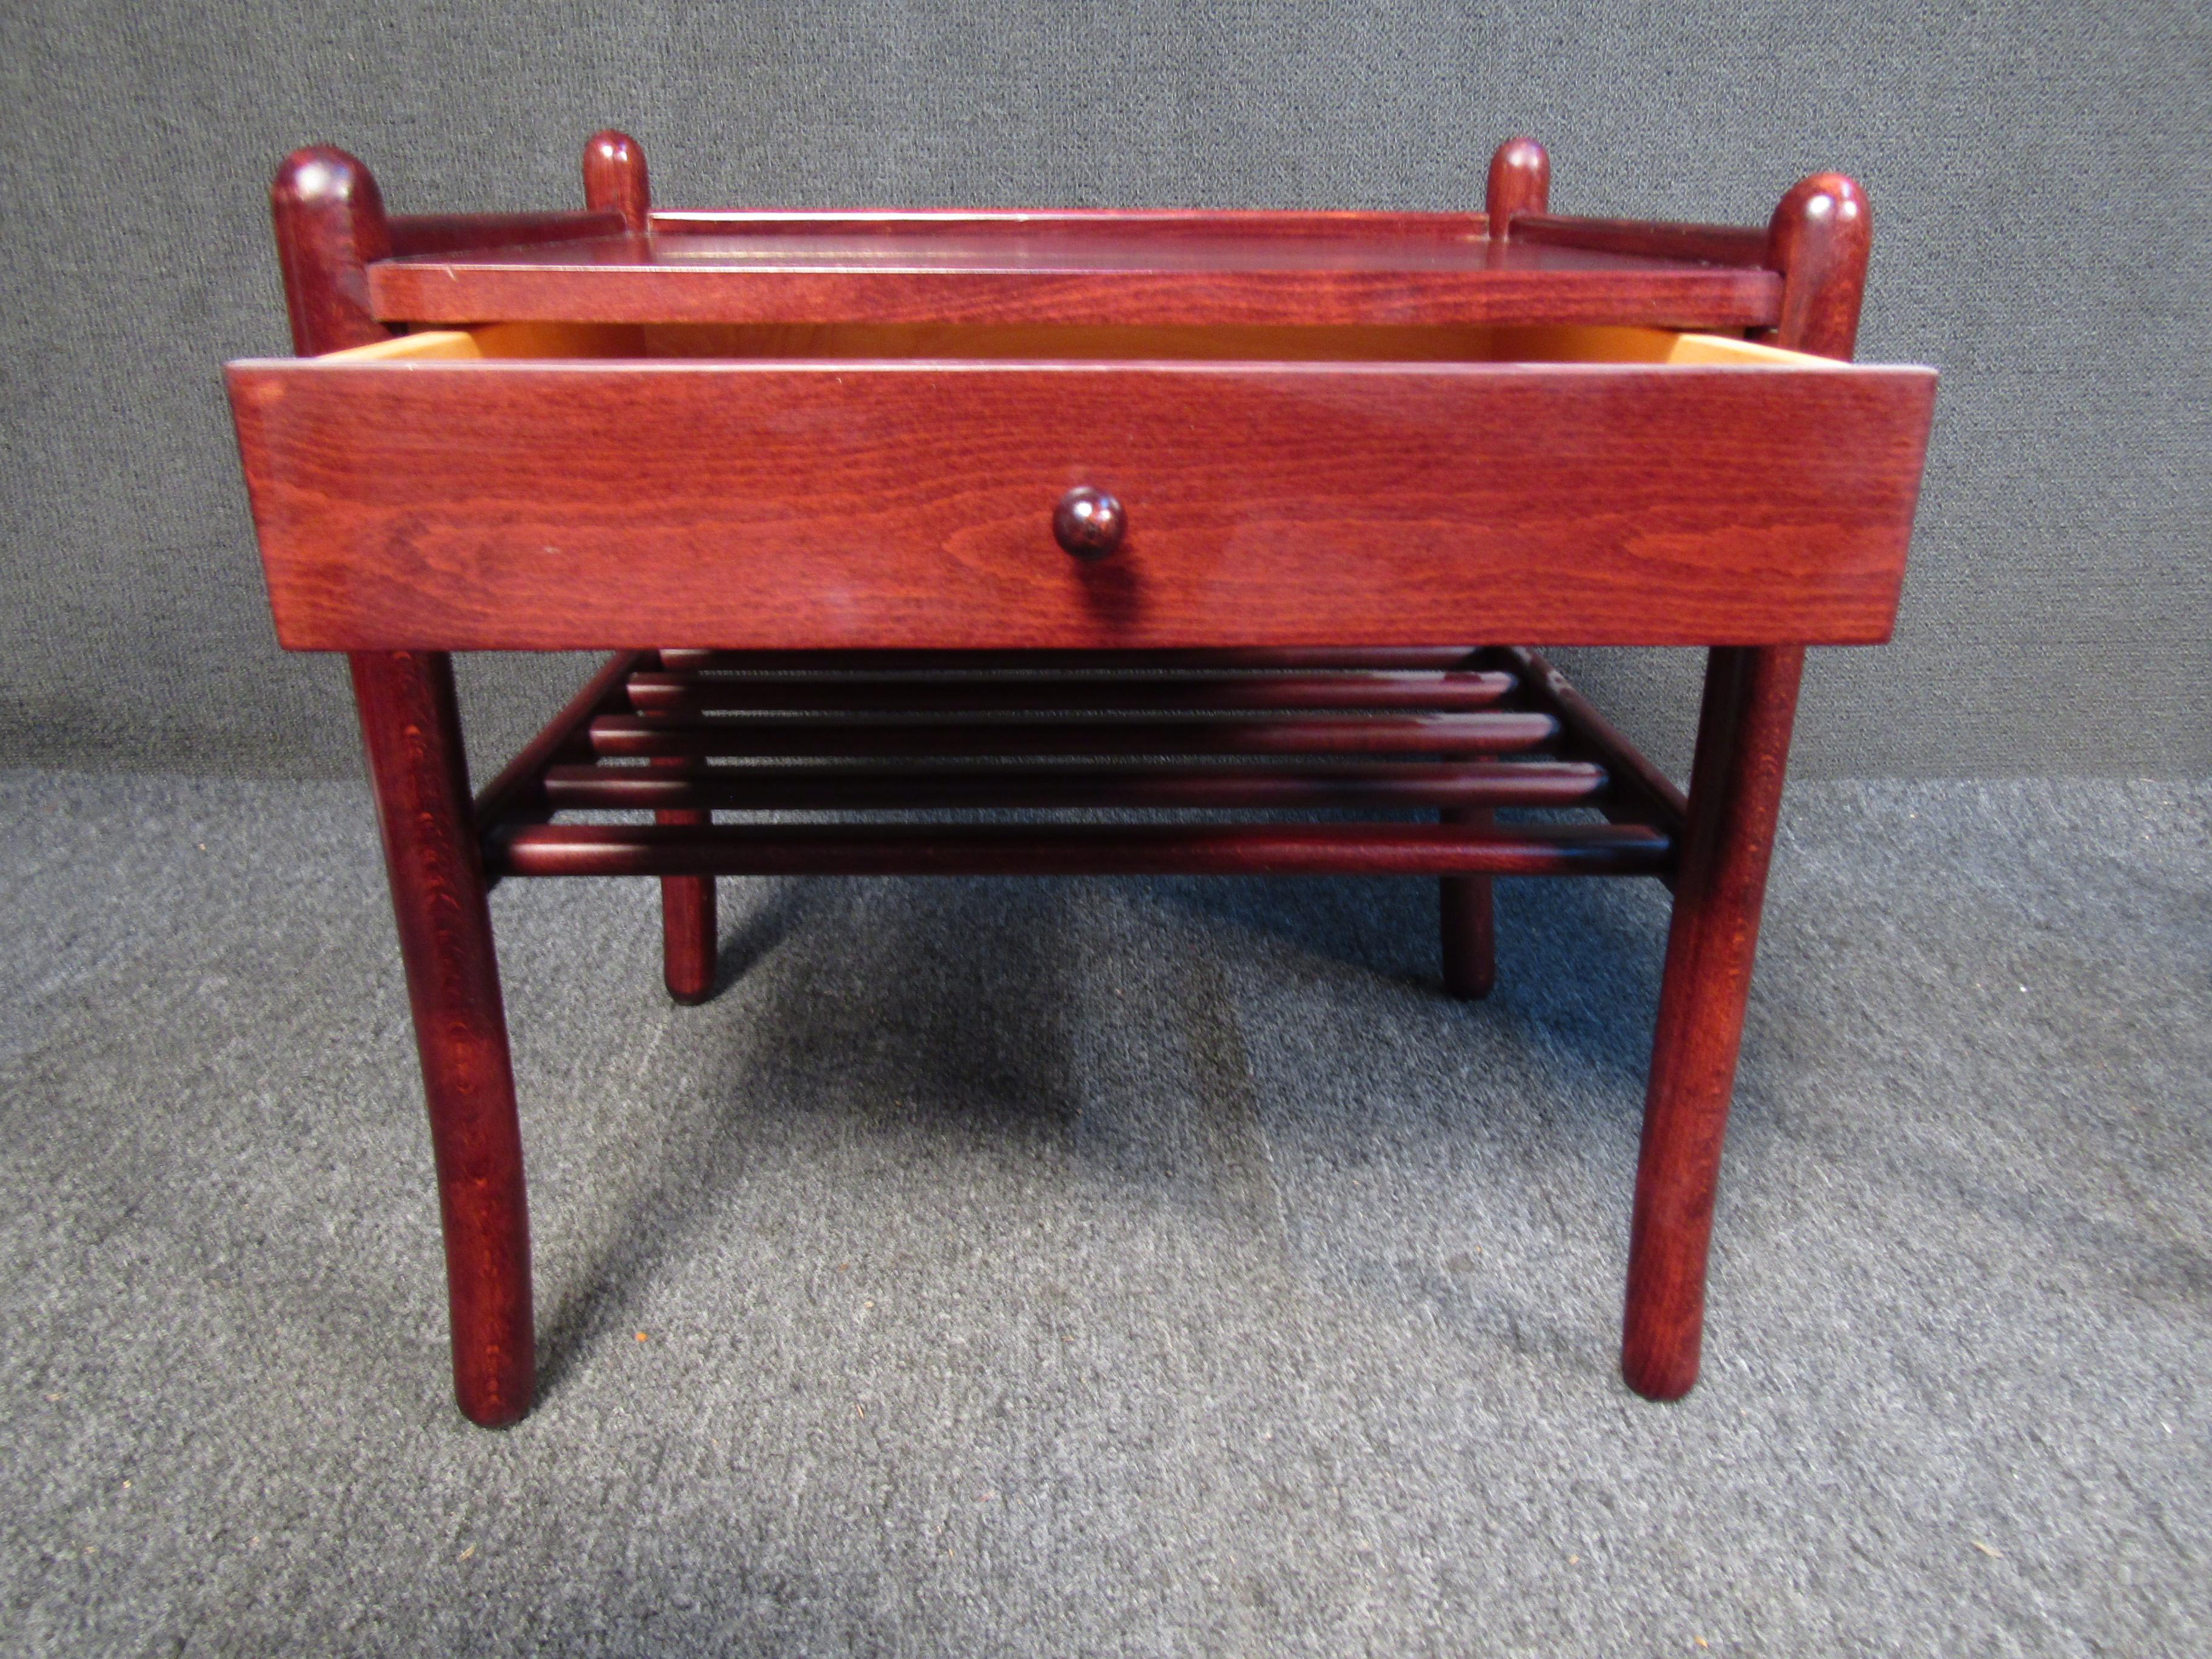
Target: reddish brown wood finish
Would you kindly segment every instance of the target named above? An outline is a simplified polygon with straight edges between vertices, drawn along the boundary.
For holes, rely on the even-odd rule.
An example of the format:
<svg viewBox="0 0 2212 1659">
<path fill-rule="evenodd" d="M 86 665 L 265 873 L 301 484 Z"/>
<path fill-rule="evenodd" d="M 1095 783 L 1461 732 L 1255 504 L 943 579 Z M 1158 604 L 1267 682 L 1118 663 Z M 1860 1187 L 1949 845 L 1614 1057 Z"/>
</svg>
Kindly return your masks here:
<svg viewBox="0 0 2212 1659">
<path fill-rule="evenodd" d="M 1444 877 L 1438 883 L 1443 980 L 1447 994 L 1461 1000 L 1478 1000 L 1487 996 L 1494 988 L 1496 976 L 1494 910 L 1492 878 L 1487 875 Z M 1440 815 L 1443 823 L 1487 833 L 1494 830 L 1494 816 L 1489 806 L 1446 810 Z"/>
<path fill-rule="evenodd" d="M 719 944 L 715 883 L 712 875 L 665 876 L 660 883 L 663 930 L 665 986 L 672 1000 L 688 1006 L 705 1003 L 714 995 Z M 672 827 L 699 827 L 711 824 L 711 812 L 678 809 L 656 811 L 656 824 Z"/>
<path fill-rule="evenodd" d="M 1757 267 L 1767 264 L 1768 233 L 1754 228 L 1690 223 L 1602 220 L 1534 214 L 1515 218 L 1512 237 L 1526 243 L 1664 259 L 1738 267 Z"/>
<path fill-rule="evenodd" d="M 390 216 L 386 223 L 392 257 L 422 257 L 457 252 L 509 249 L 601 238 L 622 233 L 623 222 L 617 215 L 592 212 L 542 212 L 538 213 Z"/>
<path fill-rule="evenodd" d="M 1485 220 L 1462 217 L 1465 240 L 1455 240 L 1403 216 L 1379 216 L 1367 236 L 1277 234 L 1224 220 L 1212 230 L 1054 218 L 1013 228 L 925 221 L 856 226 L 813 220 L 709 234 L 629 236 L 383 261 L 370 274 L 377 316 L 425 324 L 528 320 L 620 323 L 830 324 L 934 323 L 1204 326 L 1602 323 L 1722 329 L 1767 325 L 1778 315 L 1779 288 L 1771 272 L 1484 238 Z"/>
<path fill-rule="evenodd" d="M 458 1397 L 475 1421 L 509 1423 L 529 1408 L 533 1357 L 521 1154 L 484 874 L 663 875 L 671 992 L 711 988 L 716 873 L 1383 873 L 1439 875 L 1447 988 L 1480 996 L 1495 976 L 1490 882 L 1498 874 L 1652 873 L 1677 887 L 1639 1162 L 1623 1345 L 1623 1374 L 1651 1397 L 1678 1398 L 1696 1381 L 1713 1201 L 1805 643 L 1883 638 L 1893 611 L 1933 387 L 1927 374 L 1609 366 L 884 364 L 234 365 L 232 392 L 284 642 L 349 649 L 422 1057 L 445 1220 Z M 586 214 L 386 218 L 366 168 L 327 148 L 289 157 L 271 194 L 296 346 L 305 355 L 385 338 L 385 320 L 1277 325 L 1593 322 L 1753 330 L 1786 347 L 1847 358 L 1856 325 L 1871 222 L 1855 184 L 1823 174 L 1793 189 L 1765 231 L 1554 218 L 1541 147 L 1515 139 L 1492 158 L 1488 216 L 1183 213 L 655 214 L 635 143 L 610 131 L 586 147 Z M 1331 671 L 1469 667 L 1454 623 L 1491 639 L 1713 643 L 1688 801 L 1534 652 L 1507 653 L 1529 710 L 1327 716 L 1322 709 L 1484 708 L 1508 683 L 1472 672 L 1420 684 Z M 611 662 L 470 809 L 447 648 L 673 641 L 656 675 Z M 712 811 L 998 806 L 1432 808 L 1442 823 L 712 824 Z M 1051 503 L 1078 485 L 1124 497 L 1127 541 L 1087 570 L 1052 550 Z M 1069 665 L 1212 671 L 1162 688 L 1063 675 L 1075 717 L 945 718 L 959 711 L 1051 708 L 1052 678 L 980 671 Z M 1493 806 L 1595 802 L 1615 824 L 1498 827 Z M 1567 758 L 1346 764 L 1318 754 L 1476 754 L 1559 744 Z M 1117 764 L 902 761 L 928 756 L 1152 756 Z M 546 823 L 568 808 L 654 811 L 653 826 Z M 866 756 L 859 764 L 706 768 L 727 756 Z M 1206 718 L 1116 718 L 1194 695 Z M 814 671 L 777 684 L 714 677 L 762 667 Z M 1295 759 L 1162 764 L 1163 752 Z M 592 755 L 651 757 L 641 768 L 574 764 Z M 886 720 L 887 699 L 940 711 Z M 628 681 L 641 714 L 610 714 Z"/>
<path fill-rule="evenodd" d="M 1886 639 L 1895 613 L 1933 395 L 1930 372 L 1570 364 L 1213 365 L 434 362 L 346 364 L 249 361 L 228 371 L 280 638 L 290 648 L 604 648 L 611 641 L 682 647 L 1001 647 L 1426 645 L 1478 623 L 1493 636 L 1571 643 L 1851 642 Z M 1135 527 L 1121 554 L 1088 565 L 1064 556 L 1051 539 L 1052 506 L 1074 480 L 1114 489 Z"/>
<path fill-rule="evenodd" d="M 581 161 L 586 203 L 594 212 L 619 214 L 628 234 L 641 236 L 649 231 L 651 211 L 649 177 L 643 151 L 636 141 L 623 132 L 610 129 L 596 133 L 586 143 Z"/>
<path fill-rule="evenodd" d="M 1080 670 L 1171 670 L 1223 672 L 1392 670 L 1404 672 L 1462 669 L 1473 655 L 1473 647 L 1147 649 L 1014 650 L 985 651 L 918 648 L 854 651 L 830 649 L 754 650 L 665 649 L 659 653 L 664 667 L 680 672 L 787 671 L 901 672 L 949 671 L 1036 673 Z"/>
<path fill-rule="evenodd" d="M 461 1410 L 474 1422 L 492 1427 L 517 1421 L 531 1406 L 536 1370 L 522 1152 L 501 996 L 468 790 L 449 659 L 439 653 L 356 653 L 351 672 L 379 816 L 430 1120 L 446 1246 L 455 1390 Z"/>
<path fill-rule="evenodd" d="M 519 813 L 542 817 L 549 811 L 543 790 L 543 772 L 558 760 L 587 758 L 591 750 L 585 728 L 593 717 L 610 711 L 624 698 L 625 684 L 645 653 L 616 653 L 546 725 L 475 798 L 472 817 L 480 830 Z"/>
<path fill-rule="evenodd" d="M 1180 244 L 1217 258 L 1230 242 L 1267 248 L 1285 241 L 1354 248 L 1400 242 L 1479 243 L 1488 234 L 1483 214 L 1308 210 L 1064 207 L 1060 208 L 655 209 L 650 215 L 653 230 L 665 236 L 839 238 L 908 239 L 921 234 L 1019 243 L 1046 236 L 1068 246 L 1153 246 Z"/>
<path fill-rule="evenodd" d="M 714 994 L 718 943 L 715 885 L 712 877 L 680 876 L 663 878 L 659 884 L 663 930 L 664 984 L 672 1000 L 687 1006 L 703 1003 Z M 645 155 L 635 141 L 619 131 L 605 130 L 586 141 L 581 169 L 587 203 L 594 210 L 619 214 L 627 234 L 642 238 L 650 229 L 650 185 Z M 656 822 L 672 826 L 710 824 L 711 812 L 679 809 L 658 811 Z"/>
<path fill-rule="evenodd" d="M 1547 211 L 1551 163 L 1546 149 L 1532 138 L 1522 137 L 1506 140 L 1494 153 L 1488 169 L 1486 207 L 1490 236 L 1494 240 L 1506 239 L 1516 216 Z"/>
<path fill-rule="evenodd" d="M 678 807 L 755 811 L 901 809 L 937 811 L 1000 808 L 1367 809 L 1382 810 L 1500 805 L 1566 806 L 1587 804 L 1607 787 L 1604 769 L 1587 763 L 1532 760 L 1437 763 L 1282 764 L 1048 763 L 1029 765 L 874 762 L 830 765 L 611 767 L 555 765 L 544 775 L 545 794 L 557 809 L 635 810 Z"/>
<path fill-rule="evenodd" d="M 535 876 L 702 874 L 1349 874 L 1436 875 L 1452 872 L 1507 874 L 1654 874 L 1672 866 L 1672 843 L 1654 830 L 1607 824 L 1559 824 L 1523 830 L 1384 823 L 1071 825 L 942 824 L 757 824 L 700 829 L 559 824 L 522 826 L 492 836 L 487 855 L 508 873 Z"/>
<path fill-rule="evenodd" d="M 1085 486 L 1079 486 L 1065 493 L 1054 508 L 1052 523 L 1054 538 L 1064 552 L 1084 561 L 1104 558 L 1121 550 L 1129 532 L 1127 515 L 1121 502 L 1112 494 Z"/>
<path fill-rule="evenodd" d="M 1771 219 L 1768 238 L 1767 264 L 1785 275 L 1781 314 L 1768 337 L 1786 348 L 1838 359 L 1850 359 L 1854 348 L 1871 245 L 1871 210 L 1862 190 L 1851 179 L 1839 173 L 1822 173 L 1802 180 L 1785 196 Z"/>
<path fill-rule="evenodd" d="M 374 179 L 356 158 L 331 146 L 313 146 L 295 151 L 281 164 L 270 190 L 271 212 L 295 350 L 304 356 L 373 343 L 392 333 L 370 309 L 366 265 L 391 254 L 387 222 Z"/>
<path fill-rule="evenodd" d="M 1670 1401 L 1687 1393 L 1697 1379 L 1703 1328 L 1706 1263 L 1721 1156 L 1803 656 L 1802 648 L 1718 649 L 1711 653 L 1646 1101 L 1632 1233 L 1622 1364 L 1627 1382 L 1647 1397 Z"/>
<path fill-rule="evenodd" d="M 449 656 L 435 652 L 354 653 L 350 670 L 379 818 L 423 1080 L 440 1188 L 456 1400 L 465 1416 L 488 1427 L 517 1421 L 531 1407 L 536 1368 L 526 1201 L 507 1039 Z M 366 312 L 364 261 L 383 256 L 390 240 L 380 196 L 369 172 L 345 152 L 318 146 L 287 158 L 271 190 L 272 214 L 296 349 L 308 355 L 371 343 L 388 331 Z"/>
<path fill-rule="evenodd" d="M 688 674 L 636 674 L 628 682 L 630 702 L 641 712 L 677 714 L 793 711 L 870 711 L 899 713 L 1061 709 L 1088 712 L 1118 710 L 1389 710 L 1472 711 L 1494 706 L 1516 688 L 1516 678 L 1504 672 L 1288 673 L 1164 676 L 952 672 L 937 676 L 788 673 L 736 678 L 698 678 Z"/>
<path fill-rule="evenodd" d="M 1540 711 L 1477 714 L 1107 718 L 1078 719 L 1060 714 L 880 719 L 866 715 L 761 716 L 727 720 L 602 716 L 588 728 L 594 751 L 602 757 L 816 757 L 1213 755 L 1374 755 L 1495 754 L 1535 749 L 1559 734 L 1558 720 Z"/>
<path fill-rule="evenodd" d="M 1698 1372 L 1711 1227 L 1766 880 L 1804 657 L 1802 645 L 1711 652 L 1647 1096 L 1632 1236 L 1622 1357 L 1623 1375 L 1637 1391 L 1654 1399 L 1678 1399 L 1693 1386 Z M 1770 231 L 1769 261 L 1784 274 L 1786 300 L 1775 341 L 1790 349 L 1844 359 L 1852 351 L 1870 244 L 1870 211 L 1856 183 L 1837 173 L 1802 180 L 1778 207 Z"/>
<path fill-rule="evenodd" d="M 1607 770 L 1612 782 L 1602 808 L 1614 822 L 1649 823 L 1677 836 L 1682 832 L 1688 806 L 1683 793 L 1643 755 L 1539 653 L 1516 647 L 1504 653 L 1518 668 L 1521 680 L 1539 705 L 1561 720 L 1564 753 L 1594 762 Z"/>
<path fill-rule="evenodd" d="M 710 1000 L 714 991 L 719 942 L 715 884 L 712 875 L 665 876 L 659 883 L 663 930 L 664 983 L 672 1000 L 693 1006 Z M 647 719 L 659 719 L 678 711 L 667 699 L 640 695 L 640 686 L 665 685 L 672 677 L 664 674 L 633 676 L 628 689 L 631 706 Z M 699 827 L 712 824 L 712 810 L 702 805 L 658 805 L 654 822 L 667 827 Z M 651 761 L 648 769 L 689 769 L 683 757 L 659 757 Z"/>
</svg>

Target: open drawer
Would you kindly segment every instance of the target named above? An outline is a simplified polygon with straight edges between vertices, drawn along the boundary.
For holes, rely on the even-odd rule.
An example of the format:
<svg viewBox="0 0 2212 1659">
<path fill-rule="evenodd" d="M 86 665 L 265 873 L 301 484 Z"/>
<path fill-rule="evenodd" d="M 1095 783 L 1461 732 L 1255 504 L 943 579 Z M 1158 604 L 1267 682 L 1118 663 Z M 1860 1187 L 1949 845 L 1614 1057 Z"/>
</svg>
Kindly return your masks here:
<svg viewBox="0 0 2212 1659">
<path fill-rule="evenodd" d="M 1660 644 L 1879 642 L 1891 631 L 1935 393 L 1932 370 L 1845 365 L 1721 337 L 1608 327 L 1084 328 L 509 323 L 411 335 L 314 359 L 236 362 L 227 373 L 280 639 L 293 649 L 1413 645 L 1444 640 Z M 1127 535 L 1109 557 L 1079 561 L 1054 542 L 1054 508 L 1080 486 L 1118 497 Z"/>
</svg>

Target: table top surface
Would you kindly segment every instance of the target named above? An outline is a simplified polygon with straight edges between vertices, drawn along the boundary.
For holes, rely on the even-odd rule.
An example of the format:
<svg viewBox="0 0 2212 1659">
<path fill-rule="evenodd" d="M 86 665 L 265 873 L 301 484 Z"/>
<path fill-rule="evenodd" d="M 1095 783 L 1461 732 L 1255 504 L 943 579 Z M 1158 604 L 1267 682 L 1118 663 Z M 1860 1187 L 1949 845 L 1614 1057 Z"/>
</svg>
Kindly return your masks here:
<svg viewBox="0 0 2212 1659">
<path fill-rule="evenodd" d="M 611 322 L 829 323 L 927 321 L 1190 324 L 1475 324 L 1601 322 L 1729 329 L 1771 324 L 1778 312 L 1779 277 L 1759 269 L 1489 239 L 1480 216 L 1251 213 L 663 214 L 651 235 L 619 235 L 388 259 L 370 267 L 372 307 L 386 320 L 451 323 L 526 319 Z"/>
</svg>

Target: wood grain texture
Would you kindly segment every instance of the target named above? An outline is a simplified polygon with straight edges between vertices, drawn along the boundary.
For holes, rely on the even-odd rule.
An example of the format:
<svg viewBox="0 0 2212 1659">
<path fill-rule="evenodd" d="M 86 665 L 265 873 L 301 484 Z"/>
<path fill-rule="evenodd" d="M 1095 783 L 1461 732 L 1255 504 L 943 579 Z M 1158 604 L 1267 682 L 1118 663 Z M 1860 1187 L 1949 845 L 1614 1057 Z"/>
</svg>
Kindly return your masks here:
<svg viewBox="0 0 2212 1659">
<path fill-rule="evenodd" d="M 641 238 L 629 236 L 382 261 L 369 274 L 376 315 L 417 324 L 526 319 L 622 323 L 879 324 L 897 322 L 1169 325 L 1297 325 L 1606 323 L 1723 329 L 1770 325 L 1778 313 L 1779 286 L 1773 273 L 1437 233 L 1412 216 L 1380 216 L 1366 235 L 1267 227 L 1224 217 L 1210 233 L 1201 226 L 1048 219 L 1014 225 L 922 220 L 899 224 L 809 221 Z"/>
<path fill-rule="evenodd" d="M 1622 1355 L 1623 1376 L 1639 1393 L 1658 1401 L 1680 1398 L 1695 1384 L 1699 1367 L 1707 1258 L 1720 1164 L 1804 653 L 1802 648 L 1720 649 L 1710 657 L 1645 1106 L 1632 1223 Z"/>
<path fill-rule="evenodd" d="M 351 673 L 378 811 L 432 1131 L 447 1258 L 453 1370 L 458 1404 L 472 1421 L 492 1427 L 519 1420 L 532 1405 L 535 1366 L 529 1242 L 520 1137 L 499 977 L 466 777 L 449 659 L 441 654 L 356 653 Z"/>
<path fill-rule="evenodd" d="M 1032 825 L 994 824 L 769 824 L 678 830 L 655 825 L 526 825 L 494 836 L 487 854 L 504 872 L 531 876 L 844 874 L 848 875 L 1322 874 L 1654 874 L 1672 866 L 1672 842 L 1655 831 L 1615 825 L 1566 824 L 1524 829 L 1334 823 L 1316 824 Z"/>
<path fill-rule="evenodd" d="M 1711 651 L 1710 654 L 1646 1103 L 1634 1209 L 1622 1352 L 1622 1374 L 1634 1389 L 1655 1400 L 1679 1399 L 1694 1386 L 1699 1370 L 1711 1218 L 1805 651 L 1802 644 Z M 1847 360 L 1852 352 L 1870 248 L 1871 213 L 1858 185 L 1838 173 L 1805 179 L 1780 204 L 1771 223 L 1767 259 L 1785 278 L 1784 311 L 1771 337 L 1784 348 Z"/>
<path fill-rule="evenodd" d="M 489 1427 L 517 1421 L 531 1407 L 536 1368 L 526 1210 L 511 1064 L 449 658 L 434 653 L 356 653 L 350 665 L 410 995 L 440 1189 L 456 1399 L 465 1416 Z M 272 215 L 295 346 L 302 354 L 336 351 L 384 341 L 389 331 L 366 311 L 365 263 L 389 248 L 387 222 L 373 177 L 344 152 L 317 146 L 287 158 L 271 190 Z"/>
<path fill-rule="evenodd" d="M 232 396 L 280 639 L 290 648 L 853 647 L 1148 647 L 1425 644 L 1468 632 L 1571 643 L 1858 642 L 1886 639 L 1894 615 L 1924 446 L 1934 376 L 1917 369 L 1677 368 L 1661 365 L 1250 366 L 429 362 L 352 365 L 252 362 L 230 366 Z M 1052 507 L 1076 483 L 1113 489 L 1135 527 L 1120 555 L 1085 566 L 1052 542 Z"/>
</svg>

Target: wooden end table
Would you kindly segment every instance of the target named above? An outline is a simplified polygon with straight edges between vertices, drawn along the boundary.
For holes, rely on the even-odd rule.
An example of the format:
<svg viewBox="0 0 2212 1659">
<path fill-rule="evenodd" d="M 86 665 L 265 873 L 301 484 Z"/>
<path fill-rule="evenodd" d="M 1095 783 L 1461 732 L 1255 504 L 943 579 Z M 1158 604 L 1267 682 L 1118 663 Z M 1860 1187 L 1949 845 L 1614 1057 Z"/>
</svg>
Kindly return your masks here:
<svg viewBox="0 0 2212 1659">
<path fill-rule="evenodd" d="M 231 363 L 228 382 L 279 639 L 287 648 L 349 653 L 411 999 L 441 1196 L 458 1401 L 478 1424 L 512 1423 L 532 1403 L 534 1344 L 522 1152 L 486 890 L 501 877 L 633 874 L 660 879 L 670 994 L 692 1002 L 713 991 L 715 877 L 767 873 L 1391 873 L 1439 877 L 1444 988 L 1471 999 L 1492 985 L 1491 880 L 1498 875 L 1653 875 L 1675 894 L 1636 1186 L 1622 1366 L 1640 1394 L 1679 1398 L 1698 1376 L 1710 1219 L 1804 649 L 1882 641 L 1893 624 L 1936 384 L 1928 369 L 1850 366 L 1870 235 L 1863 194 L 1839 174 L 1806 179 L 1759 229 L 1554 216 L 1545 151 L 1520 138 L 1497 151 L 1484 214 L 1157 211 L 794 212 L 653 210 L 640 147 L 605 131 L 584 153 L 585 211 L 525 215 L 387 216 L 368 169 L 338 149 L 302 149 L 276 175 L 274 216 L 298 359 Z M 1525 642 L 1705 647 L 1704 705 L 1686 797 L 1578 695 Z M 617 653 L 508 767 L 471 799 L 448 653 L 590 647 Z M 958 819 L 965 808 L 1151 810 L 1147 818 Z M 1498 822 L 1497 808 L 1591 807 L 1597 821 Z"/>
</svg>

